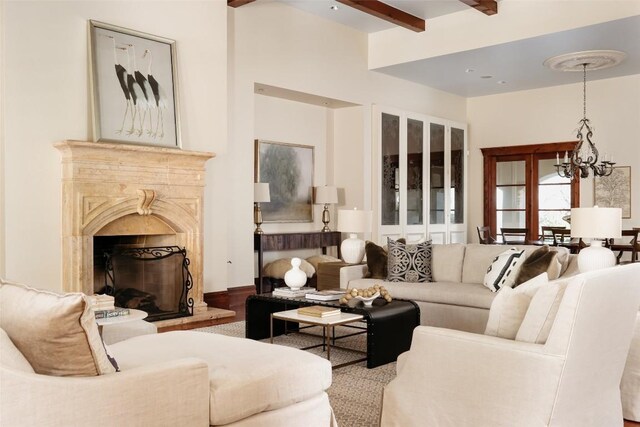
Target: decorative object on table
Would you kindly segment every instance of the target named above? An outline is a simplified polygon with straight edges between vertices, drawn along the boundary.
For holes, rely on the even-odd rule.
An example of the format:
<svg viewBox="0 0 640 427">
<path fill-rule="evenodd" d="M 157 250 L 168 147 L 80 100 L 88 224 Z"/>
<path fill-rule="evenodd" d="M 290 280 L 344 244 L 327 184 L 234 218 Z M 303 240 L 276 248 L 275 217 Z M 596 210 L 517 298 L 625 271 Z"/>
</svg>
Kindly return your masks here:
<svg viewBox="0 0 640 427">
<path fill-rule="evenodd" d="M 96 142 L 108 141 L 174 147 L 181 147 L 177 76 L 176 41 L 96 21 L 90 19 L 90 67 L 93 120 L 93 137 Z"/>
<path fill-rule="evenodd" d="M 261 229 L 261 225 L 263 222 L 261 207 L 260 203 L 266 203 L 270 202 L 270 194 L 269 183 L 256 182 L 254 185 L 254 222 L 256 226 L 254 233 L 258 234 L 262 234 L 263 230 Z"/>
<path fill-rule="evenodd" d="M 303 287 L 299 289 L 294 290 L 287 287 L 282 287 L 273 289 L 272 295 L 277 297 L 292 298 L 300 298 L 305 297 L 306 294 L 315 291 L 315 289 L 311 287 Z"/>
<path fill-rule="evenodd" d="M 334 204 L 338 203 L 338 197 L 337 188 L 334 186 L 323 186 L 319 187 L 315 187 L 315 203 L 324 205 L 322 216 L 322 221 L 324 225 L 323 229 L 321 231 L 325 232 L 329 232 L 331 231 L 328 225 L 330 220 L 329 204 Z"/>
<path fill-rule="evenodd" d="M 255 140 L 255 182 L 270 182 L 271 203 L 263 208 L 263 213 L 264 222 L 313 222 L 312 190 L 313 186 L 314 156 L 314 147 L 310 146 L 291 144 L 260 140 Z"/>
<path fill-rule="evenodd" d="M 316 305 L 312 306 L 301 307 L 297 309 L 298 314 L 307 316 L 320 317 L 322 318 L 331 316 L 340 315 L 341 311 L 339 308 L 323 306 Z"/>
<path fill-rule="evenodd" d="M 95 318 L 98 319 L 106 319 L 116 317 L 128 316 L 130 314 L 130 310 L 127 308 L 115 308 L 108 310 L 98 310 L 94 312 Z"/>
<path fill-rule="evenodd" d="M 515 248 L 511 248 L 496 256 L 488 268 L 482 283 L 493 292 L 497 292 L 504 287 L 513 287 L 515 278 L 517 277 L 520 269 L 526 257 L 524 250 L 519 250 Z"/>
<path fill-rule="evenodd" d="M 619 167 L 614 167 L 611 175 L 604 177 L 596 177 L 594 185 L 594 204 L 603 207 L 616 207 L 622 209 L 622 219 L 631 219 L 631 166 L 621 166 Z"/>
<path fill-rule="evenodd" d="M 340 304 L 347 304 L 353 299 L 359 300 L 363 302 L 366 306 L 371 306 L 374 299 L 381 297 L 385 299 L 385 301 L 390 302 L 393 300 L 390 294 L 383 285 L 376 284 L 369 288 L 365 289 L 361 289 L 355 288 L 348 290 L 348 293 L 344 297 L 340 299 Z"/>
<path fill-rule="evenodd" d="M 291 261 L 291 269 L 285 273 L 284 278 L 285 282 L 290 289 L 297 290 L 303 287 L 306 283 L 307 279 L 307 275 L 300 268 L 302 260 L 300 258 L 294 257 Z"/>
<path fill-rule="evenodd" d="M 369 232 L 371 228 L 372 216 L 372 212 L 359 210 L 355 208 L 352 210 L 339 210 L 338 215 L 338 228 L 343 232 L 350 233 L 349 238 L 344 240 L 341 245 L 341 252 L 343 260 L 347 263 L 352 264 L 357 264 L 361 262 L 365 253 L 365 242 L 357 237 L 357 233 Z"/>
<path fill-rule="evenodd" d="M 334 290 L 326 290 L 306 293 L 304 298 L 308 299 L 322 301 L 326 301 L 339 300 L 345 296 L 347 291 L 345 290 L 338 289 Z"/>
<path fill-rule="evenodd" d="M 555 167 L 559 176 L 566 178 L 572 178 L 577 175 L 583 178 L 587 178 L 591 170 L 594 176 L 608 176 L 612 173 L 614 162 L 605 152 L 599 165 L 599 152 L 592 141 L 593 131 L 586 116 L 586 79 L 587 69 L 593 71 L 613 67 L 623 61 L 626 56 L 624 52 L 608 50 L 593 50 L 560 55 L 547 59 L 543 64 L 553 70 L 560 71 L 583 72 L 583 117 L 580 121 L 576 136 L 578 143 L 571 155 L 567 151 L 561 164 L 559 154 L 557 154 Z"/>
<path fill-rule="evenodd" d="M 616 264 L 616 258 L 614 254 L 610 249 L 603 246 L 604 240 L 612 238 L 620 238 L 622 229 L 622 212 L 620 208 L 607 208 L 595 206 L 591 208 L 571 208 L 572 223 L 571 232 L 571 238 L 588 238 L 592 239 L 588 247 L 581 249 L 578 255 L 578 267 L 580 272 L 585 272 L 613 266 Z"/>
<path fill-rule="evenodd" d="M 393 282 L 407 282 L 411 283 L 428 282 L 432 282 L 432 268 L 431 264 L 432 252 L 432 245 L 430 241 L 414 244 L 407 244 L 388 238 L 388 255 L 387 280 Z"/>
</svg>

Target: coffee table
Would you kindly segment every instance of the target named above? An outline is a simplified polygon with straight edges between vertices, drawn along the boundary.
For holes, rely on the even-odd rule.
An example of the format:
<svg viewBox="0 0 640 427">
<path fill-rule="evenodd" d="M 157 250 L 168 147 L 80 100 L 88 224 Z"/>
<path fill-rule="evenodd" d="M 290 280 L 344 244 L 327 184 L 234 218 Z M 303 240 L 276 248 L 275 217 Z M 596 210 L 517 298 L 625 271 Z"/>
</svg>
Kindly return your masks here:
<svg viewBox="0 0 640 427">
<path fill-rule="evenodd" d="M 246 324 L 245 337 L 256 340 L 265 339 L 271 337 L 271 314 L 294 309 L 305 306 L 318 305 L 339 307 L 342 312 L 361 315 L 367 326 L 367 368 L 374 368 L 395 361 L 400 354 L 410 349 L 413 329 L 420 324 L 420 310 L 415 302 L 406 300 L 393 300 L 390 304 L 381 298 L 375 300 L 372 307 L 365 307 L 361 302 L 354 306 L 340 305 L 338 301 L 315 301 L 302 298 L 287 298 L 274 296 L 270 293 L 249 296 L 246 301 Z M 285 321 L 273 323 L 273 336 L 285 334 Z M 287 321 L 288 330 L 296 329 L 297 323 Z"/>
</svg>

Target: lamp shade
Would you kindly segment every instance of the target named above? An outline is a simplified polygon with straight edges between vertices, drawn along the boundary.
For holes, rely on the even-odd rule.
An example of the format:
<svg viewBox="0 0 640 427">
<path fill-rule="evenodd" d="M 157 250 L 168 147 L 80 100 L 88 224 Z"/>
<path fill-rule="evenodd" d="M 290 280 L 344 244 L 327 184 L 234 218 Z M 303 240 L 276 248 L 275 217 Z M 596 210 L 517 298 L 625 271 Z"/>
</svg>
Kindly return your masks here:
<svg viewBox="0 0 640 427">
<path fill-rule="evenodd" d="M 352 210 L 338 210 L 338 229 L 342 232 L 352 233 L 369 232 L 371 228 L 372 218 L 372 212 L 354 209 Z"/>
<path fill-rule="evenodd" d="M 270 198 L 269 183 L 254 183 L 254 202 L 260 203 L 263 202 L 270 202 Z"/>
<path fill-rule="evenodd" d="M 338 203 L 338 197 L 337 188 L 334 186 L 322 186 L 318 187 L 315 187 L 315 204 L 333 204 Z"/>
<path fill-rule="evenodd" d="M 596 239 L 621 238 L 622 222 L 622 210 L 619 208 L 601 208 L 596 206 L 591 208 L 575 208 L 571 209 L 571 237 L 588 238 Z"/>
</svg>

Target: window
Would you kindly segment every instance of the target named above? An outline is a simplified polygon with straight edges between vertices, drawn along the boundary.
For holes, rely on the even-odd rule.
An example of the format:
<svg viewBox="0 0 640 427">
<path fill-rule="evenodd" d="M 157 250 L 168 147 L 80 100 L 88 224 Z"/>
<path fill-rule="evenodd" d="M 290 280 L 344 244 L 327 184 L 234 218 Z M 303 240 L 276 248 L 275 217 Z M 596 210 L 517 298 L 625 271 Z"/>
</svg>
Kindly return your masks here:
<svg viewBox="0 0 640 427">
<path fill-rule="evenodd" d="M 528 228 L 528 239 L 535 240 L 541 233 L 541 226 L 566 226 L 570 225 L 562 218 L 570 214 L 570 208 L 579 206 L 579 180 L 562 178 L 557 174 L 554 166 L 556 162 L 556 154 L 574 150 L 575 142 L 489 148 L 482 149 L 484 160 L 485 192 L 484 225 L 491 227 L 492 232 L 499 236 L 501 228 Z"/>
</svg>

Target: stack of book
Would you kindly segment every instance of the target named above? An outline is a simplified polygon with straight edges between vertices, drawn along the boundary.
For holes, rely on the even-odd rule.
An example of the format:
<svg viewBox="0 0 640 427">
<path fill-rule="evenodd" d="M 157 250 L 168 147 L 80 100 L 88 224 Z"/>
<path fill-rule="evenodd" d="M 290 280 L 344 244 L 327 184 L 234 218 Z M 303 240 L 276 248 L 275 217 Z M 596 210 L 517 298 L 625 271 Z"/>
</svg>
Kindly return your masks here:
<svg viewBox="0 0 640 427">
<path fill-rule="evenodd" d="M 288 287 L 282 287 L 280 288 L 275 288 L 272 293 L 273 296 L 289 298 L 293 298 L 304 297 L 308 293 L 314 291 L 314 288 L 308 287 L 303 287 L 299 289 L 295 290 Z"/>
<path fill-rule="evenodd" d="M 126 316 L 130 314 L 130 310 L 127 308 L 116 308 L 108 310 L 98 310 L 94 312 L 96 319 L 101 319 L 117 317 Z"/>
<path fill-rule="evenodd" d="M 311 292 L 304 295 L 306 299 L 324 301 L 338 300 L 346 295 L 346 291 L 342 290 L 326 290 L 322 291 Z"/>
<path fill-rule="evenodd" d="M 87 297 L 88 301 L 89 301 L 90 307 L 94 312 L 97 311 L 112 310 L 115 308 L 114 303 L 114 297 L 109 295 L 96 294 Z"/>
<path fill-rule="evenodd" d="M 298 314 L 308 316 L 319 317 L 321 318 L 338 315 L 342 312 L 339 308 L 322 306 L 310 306 L 306 307 L 301 307 L 297 309 Z"/>
</svg>

